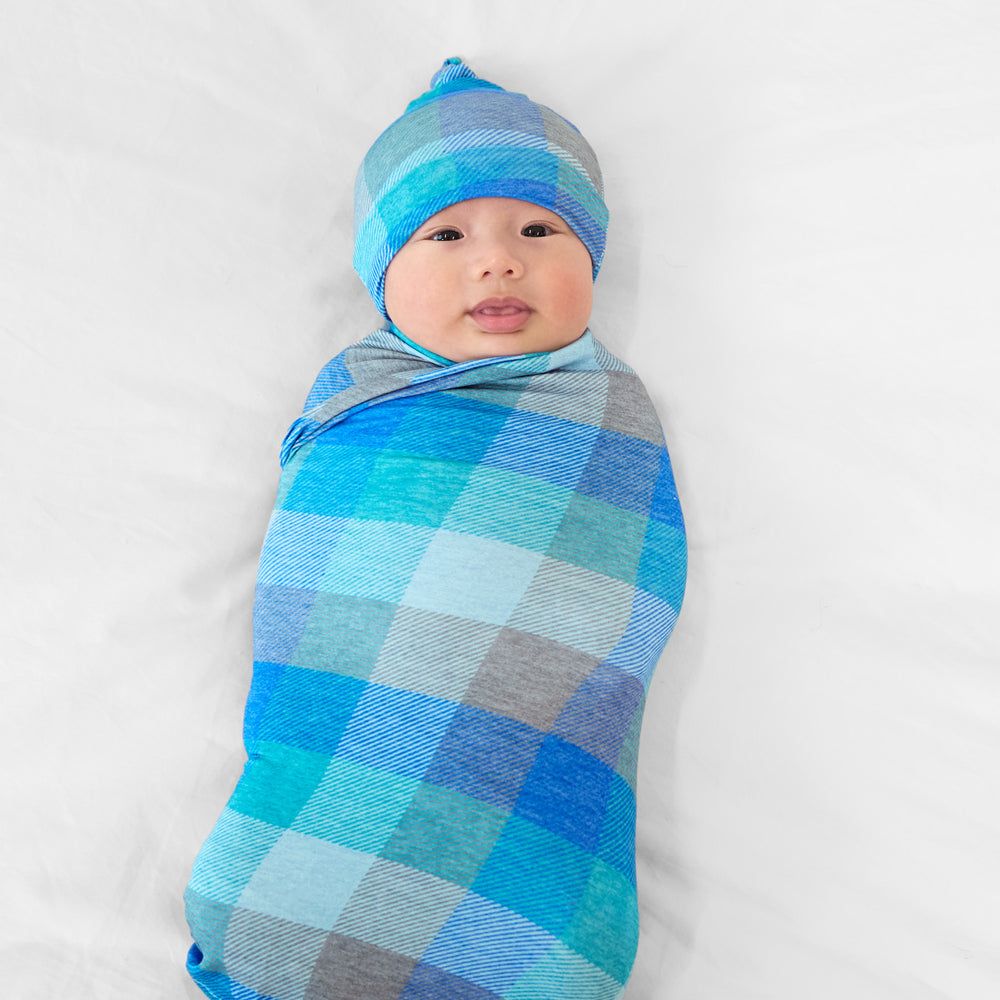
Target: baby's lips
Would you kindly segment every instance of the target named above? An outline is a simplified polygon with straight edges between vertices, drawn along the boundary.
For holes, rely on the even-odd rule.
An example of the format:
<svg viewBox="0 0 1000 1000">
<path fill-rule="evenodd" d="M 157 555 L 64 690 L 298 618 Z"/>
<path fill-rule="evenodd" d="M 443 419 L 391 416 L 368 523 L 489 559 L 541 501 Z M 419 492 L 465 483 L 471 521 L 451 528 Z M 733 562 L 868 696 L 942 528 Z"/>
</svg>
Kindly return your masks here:
<svg viewBox="0 0 1000 1000">
<path fill-rule="evenodd" d="M 530 307 L 521 300 L 513 297 L 492 297 L 484 300 L 475 305 L 470 312 L 492 315 L 499 315 L 515 313 L 530 312 Z"/>
<path fill-rule="evenodd" d="M 512 333 L 520 330 L 531 314 L 531 308 L 520 299 L 506 297 L 485 299 L 469 310 L 471 316 L 480 328 L 489 333 Z"/>
</svg>

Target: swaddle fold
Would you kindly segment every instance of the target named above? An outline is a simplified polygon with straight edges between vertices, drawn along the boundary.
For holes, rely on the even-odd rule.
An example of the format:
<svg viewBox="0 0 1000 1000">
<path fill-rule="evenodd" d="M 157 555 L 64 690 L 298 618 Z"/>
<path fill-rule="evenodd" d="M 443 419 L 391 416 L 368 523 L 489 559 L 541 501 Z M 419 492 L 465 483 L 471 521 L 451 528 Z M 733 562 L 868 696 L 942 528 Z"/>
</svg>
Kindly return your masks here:
<svg viewBox="0 0 1000 1000">
<path fill-rule="evenodd" d="M 622 994 L 635 954 L 638 930 L 634 856 L 636 752 L 647 686 L 680 609 L 687 564 L 684 529 L 669 458 L 655 412 L 637 376 L 588 334 L 556 352 L 443 366 L 381 329 L 325 366 L 284 442 L 278 497 L 261 556 L 255 608 L 254 673 L 243 726 L 248 762 L 231 799 L 196 859 L 185 902 L 193 938 L 188 970 L 209 997 L 284 1000 L 611 1000 Z"/>
</svg>

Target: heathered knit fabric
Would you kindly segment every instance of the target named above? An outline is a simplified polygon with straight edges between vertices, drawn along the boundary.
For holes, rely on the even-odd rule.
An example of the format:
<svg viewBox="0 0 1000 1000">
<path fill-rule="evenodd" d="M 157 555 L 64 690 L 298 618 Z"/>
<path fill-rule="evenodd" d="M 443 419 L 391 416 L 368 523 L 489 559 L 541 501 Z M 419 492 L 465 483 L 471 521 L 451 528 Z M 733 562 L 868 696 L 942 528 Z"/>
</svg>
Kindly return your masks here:
<svg viewBox="0 0 1000 1000">
<path fill-rule="evenodd" d="M 206 995 L 221 1000 L 611 1000 L 621 996 L 634 959 L 638 929 L 634 856 L 636 750 L 646 690 L 681 603 L 685 577 L 685 536 L 670 463 L 655 413 L 637 376 L 587 335 L 554 353 L 439 366 L 384 330 L 349 349 L 325 368 L 285 441 L 280 491 L 261 557 L 255 614 L 255 666 L 244 724 L 248 761 L 242 778 L 196 862 L 185 900 L 194 938 L 188 969 Z"/>
<path fill-rule="evenodd" d="M 362 162 L 355 184 L 355 268 L 384 316 L 384 274 L 392 258 L 426 219 L 452 204 L 476 197 L 510 197 L 541 205 L 562 217 L 589 249 L 595 278 L 603 258 L 608 217 L 600 169 L 595 153 L 576 127 L 552 110 L 477 77 L 463 62 L 449 59 L 432 79 L 430 91 L 410 104 L 405 113 L 379 136 Z"/>
</svg>

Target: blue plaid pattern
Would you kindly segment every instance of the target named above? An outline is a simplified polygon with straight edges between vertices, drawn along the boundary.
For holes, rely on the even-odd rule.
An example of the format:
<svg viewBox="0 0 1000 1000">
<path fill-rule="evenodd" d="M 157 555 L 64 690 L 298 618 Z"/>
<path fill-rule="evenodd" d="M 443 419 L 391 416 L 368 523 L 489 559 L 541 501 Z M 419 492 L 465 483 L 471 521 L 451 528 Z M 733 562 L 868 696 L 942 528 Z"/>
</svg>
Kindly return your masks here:
<svg viewBox="0 0 1000 1000">
<path fill-rule="evenodd" d="M 383 329 L 328 364 L 285 441 L 280 492 L 261 557 L 255 616 L 255 665 L 244 730 L 249 760 L 233 795 L 195 862 L 185 901 L 194 940 L 188 967 L 202 991 L 217 1000 L 611 1000 L 621 996 L 633 962 L 638 931 L 634 857 L 636 748 L 647 687 L 681 603 L 685 577 L 685 535 L 668 456 L 654 411 L 637 377 L 587 334 L 557 352 L 438 366 Z"/>
<path fill-rule="evenodd" d="M 381 134 L 364 159 L 355 182 L 355 268 L 384 316 L 384 273 L 394 255 L 425 220 L 451 204 L 477 197 L 509 197 L 542 205 L 565 219 L 590 252 L 595 278 L 604 253 L 608 214 L 603 198 L 603 183 L 596 155 L 576 127 L 550 109 L 481 79 L 459 60 L 448 60 L 431 81 L 431 89 L 407 107 L 407 112 Z"/>
</svg>

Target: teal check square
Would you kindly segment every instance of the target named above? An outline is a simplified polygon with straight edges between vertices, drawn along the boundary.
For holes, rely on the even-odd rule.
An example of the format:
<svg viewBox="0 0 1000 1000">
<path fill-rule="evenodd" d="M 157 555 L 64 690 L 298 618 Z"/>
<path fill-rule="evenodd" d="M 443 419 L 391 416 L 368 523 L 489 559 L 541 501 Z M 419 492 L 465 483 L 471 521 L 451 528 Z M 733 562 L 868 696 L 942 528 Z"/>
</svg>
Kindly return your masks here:
<svg viewBox="0 0 1000 1000">
<path fill-rule="evenodd" d="M 595 859 L 590 853 L 527 820 L 512 816 L 486 863 L 471 887 L 474 892 L 493 900 L 522 915 L 554 934 L 561 935 L 568 926 L 575 908 L 586 887 Z"/>
<path fill-rule="evenodd" d="M 566 505 L 563 519 L 547 553 L 551 558 L 558 559 L 630 584 L 634 584 L 642 551 L 648 518 L 600 500 L 577 494 Z"/>
<path fill-rule="evenodd" d="M 366 488 L 355 505 L 354 514 L 356 518 L 436 527 L 440 525 L 465 485 L 474 466 L 467 463 L 393 451 L 388 451 L 380 455 L 371 471 Z"/>
</svg>

